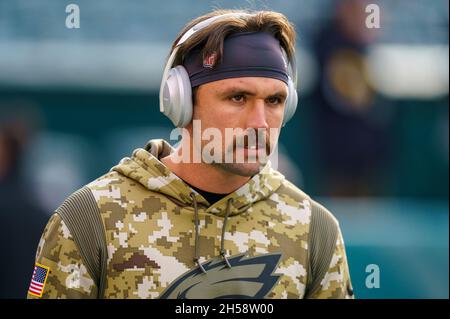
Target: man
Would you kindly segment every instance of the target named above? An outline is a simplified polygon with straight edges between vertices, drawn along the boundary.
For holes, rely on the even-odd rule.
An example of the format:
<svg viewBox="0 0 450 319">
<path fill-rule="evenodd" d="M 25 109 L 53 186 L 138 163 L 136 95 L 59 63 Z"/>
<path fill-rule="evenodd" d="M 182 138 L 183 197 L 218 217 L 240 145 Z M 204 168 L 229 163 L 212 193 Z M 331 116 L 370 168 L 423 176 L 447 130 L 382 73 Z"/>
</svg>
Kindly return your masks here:
<svg viewBox="0 0 450 319">
<path fill-rule="evenodd" d="M 45 229 L 37 250 L 35 270 L 28 294 L 31 298 L 352 298 L 353 295 L 342 236 L 337 222 L 331 214 L 272 168 L 266 156 L 273 151 L 278 137 L 278 130 L 292 116 L 296 106 L 294 48 L 295 30 L 284 16 L 276 12 L 264 11 L 253 13 L 220 10 L 200 17 L 188 24 L 175 41 L 164 72 L 160 93 L 161 109 L 184 134 L 176 150 L 163 140 L 151 140 L 144 148 L 135 150 L 130 158 L 125 158 L 107 174 L 94 181 L 72 195 L 58 208 Z M 227 139 L 230 129 L 239 132 Z M 202 137 L 215 136 L 214 143 Z"/>
</svg>

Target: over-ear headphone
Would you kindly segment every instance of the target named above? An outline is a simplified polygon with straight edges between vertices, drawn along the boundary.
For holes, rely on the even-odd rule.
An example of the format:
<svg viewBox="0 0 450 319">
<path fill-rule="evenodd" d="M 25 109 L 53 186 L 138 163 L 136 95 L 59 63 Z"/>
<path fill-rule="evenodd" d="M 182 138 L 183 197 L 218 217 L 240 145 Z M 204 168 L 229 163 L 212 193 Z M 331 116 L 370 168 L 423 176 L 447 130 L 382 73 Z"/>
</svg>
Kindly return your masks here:
<svg viewBox="0 0 450 319">
<path fill-rule="evenodd" d="M 168 117 L 176 127 L 184 127 L 188 125 L 192 118 L 192 112 L 193 108 L 192 101 L 192 90 L 189 76 L 185 68 L 181 64 L 173 67 L 173 63 L 177 53 L 179 46 L 192 36 L 196 32 L 208 26 L 213 22 L 224 17 L 231 16 L 242 16 L 251 15 L 250 13 L 236 12 L 215 16 L 207 19 L 197 24 L 187 31 L 180 39 L 174 48 L 168 60 L 164 69 L 159 95 L 160 103 L 160 111 Z M 296 89 L 297 85 L 297 71 L 295 57 L 288 61 L 286 53 L 283 48 L 282 50 L 288 65 L 288 96 L 286 101 L 282 125 L 284 126 L 292 117 L 297 109 L 298 97 Z"/>
</svg>

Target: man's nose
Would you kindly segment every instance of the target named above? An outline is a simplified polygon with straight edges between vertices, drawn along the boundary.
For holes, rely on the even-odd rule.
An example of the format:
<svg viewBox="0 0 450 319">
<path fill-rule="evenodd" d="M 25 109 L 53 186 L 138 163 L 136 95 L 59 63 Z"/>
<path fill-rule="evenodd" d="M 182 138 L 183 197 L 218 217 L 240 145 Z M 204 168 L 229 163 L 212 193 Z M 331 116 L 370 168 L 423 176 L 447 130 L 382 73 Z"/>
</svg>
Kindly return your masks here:
<svg viewBox="0 0 450 319">
<path fill-rule="evenodd" d="M 254 101 L 254 103 L 250 106 L 249 111 L 247 117 L 247 128 L 263 128 L 267 129 L 268 125 L 266 116 L 265 101 L 261 99 L 258 99 Z"/>
</svg>

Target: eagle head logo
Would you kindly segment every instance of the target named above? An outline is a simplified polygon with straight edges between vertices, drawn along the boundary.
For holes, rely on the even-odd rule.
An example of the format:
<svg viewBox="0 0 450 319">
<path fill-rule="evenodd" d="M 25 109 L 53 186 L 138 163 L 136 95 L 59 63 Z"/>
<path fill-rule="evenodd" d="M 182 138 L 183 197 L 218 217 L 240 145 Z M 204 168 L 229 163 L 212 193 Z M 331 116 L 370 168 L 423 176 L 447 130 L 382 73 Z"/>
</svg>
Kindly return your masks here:
<svg viewBox="0 0 450 319">
<path fill-rule="evenodd" d="M 269 293 L 278 281 L 281 275 L 272 274 L 279 262 L 281 257 L 281 253 L 274 253 L 245 258 L 245 253 L 228 258 L 231 268 L 228 268 L 222 259 L 211 260 L 203 264 L 206 273 L 203 273 L 198 267 L 182 275 L 171 284 L 163 293 L 160 297 L 162 299 L 201 299 L 212 298 L 216 299 L 221 298 L 249 298 L 262 299 Z"/>
</svg>

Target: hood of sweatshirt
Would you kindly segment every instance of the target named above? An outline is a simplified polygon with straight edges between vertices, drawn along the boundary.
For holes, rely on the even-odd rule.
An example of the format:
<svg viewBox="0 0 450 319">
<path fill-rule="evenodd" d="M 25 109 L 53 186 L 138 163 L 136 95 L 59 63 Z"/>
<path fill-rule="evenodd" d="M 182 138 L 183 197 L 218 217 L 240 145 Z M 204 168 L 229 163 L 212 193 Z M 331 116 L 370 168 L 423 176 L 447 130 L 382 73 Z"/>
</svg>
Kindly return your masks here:
<svg viewBox="0 0 450 319">
<path fill-rule="evenodd" d="M 271 168 L 270 162 L 257 174 L 252 177 L 248 182 L 235 191 L 213 204 L 210 203 L 181 179 L 169 170 L 160 160 L 174 151 L 171 145 L 161 139 L 150 140 L 144 148 L 139 148 L 134 151 L 131 158 L 127 157 L 121 160 L 119 164 L 110 169 L 120 173 L 132 179 L 141 184 L 149 190 L 163 194 L 182 207 L 193 207 L 197 205 L 205 210 L 206 213 L 210 213 L 220 216 L 224 216 L 228 208 L 229 217 L 246 211 L 251 205 L 268 197 L 279 188 L 284 178 L 282 174 Z"/>
</svg>

